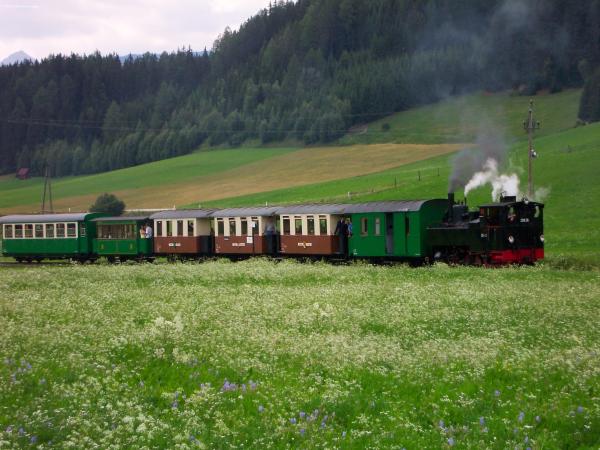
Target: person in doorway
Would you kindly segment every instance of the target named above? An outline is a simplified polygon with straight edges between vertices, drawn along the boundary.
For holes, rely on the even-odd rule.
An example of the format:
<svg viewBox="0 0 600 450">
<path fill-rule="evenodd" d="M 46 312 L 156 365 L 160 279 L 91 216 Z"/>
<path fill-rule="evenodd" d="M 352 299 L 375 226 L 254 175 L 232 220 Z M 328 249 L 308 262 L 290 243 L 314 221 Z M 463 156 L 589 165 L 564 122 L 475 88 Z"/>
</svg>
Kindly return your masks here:
<svg viewBox="0 0 600 450">
<path fill-rule="evenodd" d="M 153 237 L 153 230 L 149 223 L 147 224 L 145 228 L 145 237 L 148 239 Z"/>
<path fill-rule="evenodd" d="M 141 239 L 145 239 L 146 237 L 145 230 L 143 226 L 141 226 L 139 231 L 139 235 Z"/>
<path fill-rule="evenodd" d="M 352 236 L 353 234 L 353 226 L 350 218 L 346 218 L 346 224 L 347 232 L 346 234 L 348 238 Z"/>
<path fill-rule="evenodd" d="M 339 254 L 346 254 L 347 243 L 347 239 L 348 227 L 346 222 L 342 216 L 336 226 L 334 234 L 338 236 L 339 244 Z"/>
</svg>

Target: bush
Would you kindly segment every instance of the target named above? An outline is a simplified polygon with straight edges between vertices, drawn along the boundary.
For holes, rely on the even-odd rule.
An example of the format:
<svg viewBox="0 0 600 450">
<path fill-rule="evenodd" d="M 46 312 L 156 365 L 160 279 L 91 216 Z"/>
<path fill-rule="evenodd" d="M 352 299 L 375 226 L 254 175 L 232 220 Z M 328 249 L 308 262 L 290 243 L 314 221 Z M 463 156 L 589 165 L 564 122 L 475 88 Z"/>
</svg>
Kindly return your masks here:
<svg viewBox="0 0 600 450">
<path fill-rule="evenodd" d="M 114 216 L 118 216 L 122 214 L 125 208 L 125 203 L 116 197 L 114 194 L 104 193 L 99 196 L 96 200 L 95 203 L 90 206 L 90 212 L 104 213 L 109 214 Z"/>
</svg>

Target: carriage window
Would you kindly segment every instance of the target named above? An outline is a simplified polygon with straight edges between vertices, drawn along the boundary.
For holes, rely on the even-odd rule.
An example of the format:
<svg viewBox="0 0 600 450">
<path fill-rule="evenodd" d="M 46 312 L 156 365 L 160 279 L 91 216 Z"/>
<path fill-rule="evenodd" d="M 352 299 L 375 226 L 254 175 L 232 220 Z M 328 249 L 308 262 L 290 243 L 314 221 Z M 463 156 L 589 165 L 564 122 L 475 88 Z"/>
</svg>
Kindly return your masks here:
<svg viewBox="0 0 600 450">
<path fill-rule="evenodd" d="M 188 220 L 187 223 L 187 235 L 190 236 L 194 236 L 195 234 L 195 229 L 194 231 L 195 225 L 195 221 L 193 220 Z"/>
<path fill-rule="evenodd" d="M 363 217 L 362 219 L 361 217 L 361 235 L 364 236 L 368 235 L 368 219 L 367 217 Z"/>
<path fill-rule="evenodd" d="M 35 224 L 35 238 L 43 238 L 43 224 Z"/>
<path fill-rule="evenodd" d="M 295 229 L 295 234 L 297 235 L 301 235 L 302 233 L 302 219 L 299 217 L 295 217 L 294 223 Z"/>
<path fill-rule="evenodd" d="M 255 217 L 251 217 L 251 224 L 250 222 L 251 230 L 251 234 L 259 234 L 260 232 L 260 228 L 259 226 L 260 222 L 258 217 L 254 216 Z"/>
<path fill-rule="evenodd" d="M 67 237 L 76 237 L 76 223 L 68 223 L 67 226 Z"/>
<path fill-rule="evenodd" d="M 376 236 L 380 236 L 381 234 L 381 221 L 379 217 L 375 218 L 375 234 Z"/>
<path fill-rule="evenodd" d="M 217 235 L 219 236 L 223 236 L 224 234 L 224 219 L 220 218 L 222 219 L 217 219 Z"/>
<path fill-rule="evenodd" d="M 13 238 L 13 225 L 4 225 L 4 238 Z"/>
<path fill-rule="evenodd" d="M 167 237 L 172 237 L 173 235 L 173 224 L 171 220 L 167 220 L 166 223 L 166 229 Z"/>
<path fill-rule="evenodd" d="M 238 235 L 237 228 L 237 223 L 235 218 L 230 218 L 229 221 L 230 236 L 236 236 Z"/>
<path fill-rule="evenodd" d="M 55 236 L 55 232 L 54 234 L 55 228 L 54 224 L 47 224 L 45 225 L 46 231 L 46 238 L 54 238 Z"/>
<path fill-rule="evenodd" d="M 56 237 L 59 238 L 64 238 L 65 236 L 65 224 L 63 223 L 60 223 L 56 224 Z"/>
<path fill-rule="evenodd" d="M 21 224 L 17 224 L 19 225 L 15 225 L 15 238 L 22 238 L 23 236 L 23 225 Z"/>
<path fill-rule="evenodd" d="M 183 220 L 177 220 L 177 236 L 183 236 L 183 232 L 184 228 L 183 224 Z"/>
<path fill-rule="evenodd" d="M 85 237 L 86 235 L 86 228 L 85 224 L 82 223 L 80 226 L 80 235 L 81 237 Z"/>
<path fill-rule="evenodd" d="M 307 219 L 307 234 L 310 235 L 315 235 L 315 221 L 314 216 L 308 216 Z"/>
<path fill-rule="evenodd" d="M 319 216 L 319 227 L 320 235 L 327 235 L 327 220 L 326 216 Z"/>
<path fill-rule="evenodd" d="M 290 217 L 288 216 L 284 216 L 282 220 L 283 224 L 283 234 L 286 235 L 290 235 L 291 226 L 290 225 Z"/>
<path fill-rule="evenodd" d="M 242 218 L 241 221 L 241 235 L 244 236 L 248 235 L 248 219 L 246 218 Z"/>
<path fill-rule="evenodd" d="M 156 226 L 155 224 L 156 230 L 156 236 L 162 237 L 163 235 L 163 221 L 156 221 Z"/>
<path fill-rule="evenodd" d="M 24 237 L 27 238 L 32 238 L 33 236 L 33 224 L 25 224 L 24 227 Z"/>
</svg>

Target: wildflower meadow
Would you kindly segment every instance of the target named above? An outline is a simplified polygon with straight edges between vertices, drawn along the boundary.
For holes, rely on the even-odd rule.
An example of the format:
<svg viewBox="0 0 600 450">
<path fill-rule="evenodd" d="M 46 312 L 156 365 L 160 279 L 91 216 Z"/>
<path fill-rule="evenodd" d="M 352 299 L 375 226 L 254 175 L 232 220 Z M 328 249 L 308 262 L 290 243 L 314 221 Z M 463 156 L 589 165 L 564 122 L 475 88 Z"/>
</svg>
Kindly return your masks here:
<svg viewBox="0 0 600 450">
<path fill-rule="evenodd" d="M 69 266 L 0 267 L 0 448 L 78 449 L 347 448 L 437 449 L 442 448 L 513 449 L 600 448 L 600 273 L 596 270 L 559 270 L 546 266 L 493 269 L 436 266 L 414 269 L 402 266 L 336 265 L 259 259 L 234 263 L 219 260 L 205 263 Z"/>
</svg>

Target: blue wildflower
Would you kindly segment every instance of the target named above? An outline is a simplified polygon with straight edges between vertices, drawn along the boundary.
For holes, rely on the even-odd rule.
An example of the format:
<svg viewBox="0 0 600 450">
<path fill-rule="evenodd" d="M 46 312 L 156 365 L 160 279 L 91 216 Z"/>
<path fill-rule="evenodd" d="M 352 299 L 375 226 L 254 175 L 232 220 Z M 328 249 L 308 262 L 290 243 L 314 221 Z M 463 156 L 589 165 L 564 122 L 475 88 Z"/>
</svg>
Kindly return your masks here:
<svg viewBox="0 0 600 450">
<path fill-rule="evenodd" d="M 583 406 L 578 406 L 577 408 L 577 412 L 579 413 L 583 413 L 584 411 L 584 410 Z"/>
<path fill-rule="evenodd" d="M 20 427 L 18 431 L 19 436 L 24 436 L 25 434 L 25 429 L 24 431 L 23 427 Z"/>
<path fill-rule="evenodd" d="M 259 413 L 262 413 L 264 411 L 264 407 L 263 405 L 259 405 L 258 409 Z"/>
<path fill-rule="evenodd" d="M 455 442 L 454 438 L 452 437 L 451 437 L 447 439 L 447 442 L 449 446 L 454 446 Z"/>
<path fill-rule="evenodd" d="M 524 420 L 525 414 L 524 412 L 520 412 L 518 417 L 518 421 L 521 422 Z"/>
<path fill-rule="evenodd" d="M 539 415 L 535 417 L 536 422 L 539 422 L 537 423 L 541 422 L 541 418 Z"/>
<path fill-rule="evenodd" d="M 343 431 L 342 434 L 342 438 L 345 438 L 347 433 L 345 432 L 347 431 Z"/>
<path fill-rule="evenodd" d="M 306 430 L 303 428 L 302 427 L 299 431 L 300 435 L 304 436 L 302 435 L 304 435 Z"/>
<path fill-rule="evenodd" d="M 177 409 L 178 407 L 178 402 L 176 401 L 174 401 L 171 406 L 173 410 L 174 409 Z"/>
<path fill-rule="evenodd" d="M 485 423 L 485 419 L 484 417 L 480 417 L 479 419 L 479 423 L 482 427 Z"/>
<path fill-rule="evenodd" d="M 495 394 L 496 397 L 499 397 L 501 393 L 501 391 L 499 390 L 495 390 L 494 394 Z"/>
<path fill-rule="evenodd" d="M 30 438 L 30 442 L 31 444 L 35 444 L 37 441 L 37 436 L 33 435 L 35 436 L 33 436 Z"/>
<path fill-rule="evenodd" d="M 294 417 L 290 419 L 290 423 L 294 425 L 297 423 L 296 418 Z"/>
<path fill-rule="evenodd" d="M 439 423 L 439 428 L 441 429 L 445 429 L 445 422 L 442 420 L 440 420 Z"/>
<path fill-rule="evenodd" d="M 300 418 L 304 419 L 306 415 L 307 414 L 303 411 L 299 411 L 301 412 L 299 414 Z"/>
</svg>

